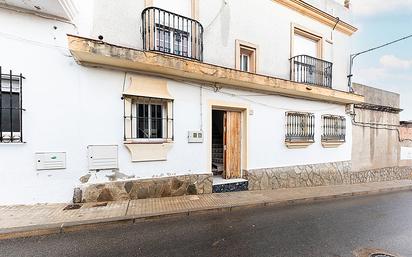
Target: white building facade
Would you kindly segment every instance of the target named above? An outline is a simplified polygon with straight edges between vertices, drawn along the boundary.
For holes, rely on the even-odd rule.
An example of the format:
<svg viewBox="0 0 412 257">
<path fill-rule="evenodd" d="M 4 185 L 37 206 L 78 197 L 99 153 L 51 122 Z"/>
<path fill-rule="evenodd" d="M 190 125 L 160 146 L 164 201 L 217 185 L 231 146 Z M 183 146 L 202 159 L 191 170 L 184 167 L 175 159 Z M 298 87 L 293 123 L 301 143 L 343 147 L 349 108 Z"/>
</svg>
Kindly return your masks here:
<svg viewBox="0 0 412 257">
<path fill-rule="evenodd" d="M 350 25 L 350 10 L 331 0 L 317 7 L 298 0 L 252 1 L 227 0 L 79 1 L 39 1 L 29 6 L 18 0 L 5 2 L 0 9 L 1 102 L 0 157 L 0 204 L 18 204 L 60 202 L 103 201 L 234 191 L 350 183 L 352 144 L 352 127 L 347 105 L 363 102 L 363 97 L 348 91 L 347 80 L 351 36 L 357 29 Z"/>
</svg>

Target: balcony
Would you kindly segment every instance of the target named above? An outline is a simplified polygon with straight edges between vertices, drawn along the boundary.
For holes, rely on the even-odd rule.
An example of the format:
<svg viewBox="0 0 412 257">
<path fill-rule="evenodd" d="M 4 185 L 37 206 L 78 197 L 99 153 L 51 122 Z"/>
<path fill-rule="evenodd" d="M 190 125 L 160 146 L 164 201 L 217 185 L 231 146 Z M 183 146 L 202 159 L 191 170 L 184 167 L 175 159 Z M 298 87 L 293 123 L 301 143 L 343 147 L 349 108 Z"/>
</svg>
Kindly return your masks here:
<svg viewBox="0 0 412 257">
<path fill-rule="evenodd" d="M 306 55 L 299 55 L 290 59 L 291 64 L 290 69 L 291 69 L 290 74 L 290 79 L 295 82 L 325 87 L 332 88 L 332 63 L 316 58 Z"/>
<path fill-rule="evenodd" d="M 149 51 L 154 51 L 183 57 L 199 61 L 203 61 L 203 27 L 198 21 L 155 7 L 148 7 L 142 11 L 142 29 L 143 49 Z"/>
<path fill-rule="evenodd" d="M 232 88 L 284 95 L 299 98 L 311 99 L 344 104 L 358 104 L 364 102 L 364 97 L 353 93 L 336 90 L 326 87 L 309 87 L 304 84 L 291 81 L 280 78 L 245 72 L 212 64 L 197 61 L 193 59 L 170 56 L 158 51 L 146 51 L 124 47 L 93 39 L 81 37 L 73 35 L 68 35 L 69 50 L 76 61 L 80 64 L 85 66 L 100 67 L 108 67 L 119 70 L 131 70 L 136 72 L 151 73 L 155 73 L 165 77 L 182 79 Z"/>
</svg>

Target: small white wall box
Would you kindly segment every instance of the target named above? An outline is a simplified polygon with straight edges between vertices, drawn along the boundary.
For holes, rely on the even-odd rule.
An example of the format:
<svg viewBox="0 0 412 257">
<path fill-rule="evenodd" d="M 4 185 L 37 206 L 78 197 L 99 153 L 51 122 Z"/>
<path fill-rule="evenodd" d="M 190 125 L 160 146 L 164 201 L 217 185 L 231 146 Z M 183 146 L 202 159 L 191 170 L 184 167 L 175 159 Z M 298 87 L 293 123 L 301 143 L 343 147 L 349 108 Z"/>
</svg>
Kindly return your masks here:
<svg viewBox="0 0 412 257">
<path fill-rule="evenodd" d="M 188 142 L 191 143 L 203 143 L 203 131 L 189 131 L 188 134 Z"/>
<path fill-rule="evenodd" d="M 46 170 L 65 169 L 66 167 L 66 153 L 64 152 L 44 152 L 40 153 L 35 153 L 36 161 L 36 169 L 39 170 Z"/>
<path fill-rule="evenodd" d="M 116 145 L 90 145 L 87 147 L 88 151 L 88 164 L 89 170 L 103 170 L 118 169 L 118 146 Z"/>
</svg>

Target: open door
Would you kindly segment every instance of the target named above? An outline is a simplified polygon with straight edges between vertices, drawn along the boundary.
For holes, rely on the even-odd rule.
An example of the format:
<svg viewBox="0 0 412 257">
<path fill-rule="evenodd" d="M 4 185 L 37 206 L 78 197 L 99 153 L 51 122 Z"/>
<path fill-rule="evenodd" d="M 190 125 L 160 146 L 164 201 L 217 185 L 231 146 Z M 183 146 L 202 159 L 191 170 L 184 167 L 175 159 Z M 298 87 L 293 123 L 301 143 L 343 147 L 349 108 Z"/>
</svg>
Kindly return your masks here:
<svg viewBox="0 0 412 257">
<path fill-rule="evenodd" d="M 234 178 L 241 178 L 241 112 L 231 111 L 226 111 L 224 115 L 224 136 L 223 140 L 224 142 L 224 169 L 223 178 L 227 179 Z"/>
</svg>

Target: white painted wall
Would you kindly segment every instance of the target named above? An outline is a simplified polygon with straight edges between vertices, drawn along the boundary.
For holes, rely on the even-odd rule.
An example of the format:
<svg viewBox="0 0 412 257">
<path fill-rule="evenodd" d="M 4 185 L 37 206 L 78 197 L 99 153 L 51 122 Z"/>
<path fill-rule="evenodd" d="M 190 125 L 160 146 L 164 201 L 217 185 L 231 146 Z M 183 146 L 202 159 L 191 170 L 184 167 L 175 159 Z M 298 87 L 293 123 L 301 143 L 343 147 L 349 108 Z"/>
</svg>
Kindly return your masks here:
<svg viewBox="0 0 412 257">
<path fill-rule="evenodd" d="M 169 91 L 174 98 L 174 123 L 175 139 L 167 161 L 135 163 L 130 162 L 130 154 L 123 145 L 123 104 L 121 99 L 123 86 L 125 72 L 78 66 L 67 50 L 66 33 L 73 33 L 90 31 L 96 35 L 103 31 L 106 41 L 125 44 L 140 41 L 136 19 L 136 10 L 143 7 L 140 1 L 123 1 L 107 1 L 95 6 L 93 24 L 87 19 L 75 28 L 69 24 L 0 9 L 0 65 L 5 69 L 11 69 L 17 73 L 22 73 L 27 78 L 23 85 L 23 99 L 25 111 L 23 117 L 24 144 L 0 144 L 0 205 L 47 202 L 69 202 L 72 196 L 73 188 L 79 184 L 79 178 L 87 173 L 87 145 L 119 144 L 119 166 L 121 172 L 141 178 L 193 173 L 203 173 L 208 171 L 208 149 L 207 140 L 202 144 L 187 144 L 187 131 L 200 129 L 201 123 L 206 137 L 209 118 L 208 101 L 218 100 L 249 105 L 254 113 L 249 118 L 249 169 L 347 160 L 351 159 L 351 125 L 347 123 L 347 143 L 336 149 L 324 149 L 320 143 L 321 127 L 321 114 L 335 114 L 344 115 L 344 106 L 276 96 L 258 96 L 254 93 L 224 88 L 219 92 L 215 92 L 209 88 L 203 88 L 202 99 L 199 86 L 170 80 L 168 82 Z M 316 142 L 306 149 L 292 150 L 284 146 L 284 116 L 286 111 L 307 111 L 314 112 L 316 116 Z M 217 56 L 234 56 L 234 39 L 241 33 L 253 33 L 245 28 L 244 30 L 231 32 L 225 48 L 221 35 L 216 36 L 222 46 L 207 48 L 207 59 L 212 62 L 217 61 L 223 65 L 234 66 L 234 58 L 217 58 Z M 63 170 L 35 171 L 35 152 L 67 152 L 67 168 Z M 262 63 L 274 63 L 273 72 L 282 73 L 282 67 L 277 65 L 281 54 L 270 44 L 280 42 L 278 38 L 274 38 L 272 43 L 260 43 L 261 51 L 268 51 L 269 58 L 262 52 Z M 115 2 L 132 3 L 136 6 L 118 16 Z M 234 30 L 240 20 L 233 15 L 230 25 Z M 105 9 L 113 11 L 113 15 L 106 17 L 99 16 Z M 257 43 L 253 39 L 243 35 L 242 39 Z M 116 26 L 105 27 L 106 22 L 113 22 Z M 275 26 L 275 30 L 286 31 L 286 26 L 280 28 Z M 128 20 L 131 26 L 123 26 Z M 211 31 L 207 37 L 213 37 Z M 135 33 L 129 35 L 130 29 Z M 212 50 L 217 51 L 212 56 Z"/>
<path fill-rule="evenodd" d="M 347 84 L 348 64 L 351 44 L 350 37 L 325 25 L 275 2 L 267 0 L 199 0 L 199 20 L 205 29 L 204 36 L 204 62 L 235 68 L 235 40 L 237 39 L 249 42 L 259 46 L 258 66 L 258 73 L 266 75 L 289 79 L 291 50 L 291 23 L 295 23 L 309 29 L 314 32 L 333 42 L 331 53 L 325 53 L 325 58 L 333 62 L 333 88 L 340 90 L 347 91 Z M 142 49 L 142 41 L 140 33 L 141 25 L 140 15 L 144 7 L 143 0 L 136 1 L 124 0 L 117 1 L 105 0 L 100 0 L 95 9 L 95 15 L 92 36 L 96 38 L 102 34 L 107 42 Z M 152 5 L 190 17 L 190 0 L 154 0 Z M 350 13 L 345 7 L 331 0 L 323 0 L 317 6 L 339 17 L 344 21 L 351 22 L 351 17 Z M 324 41 L 325 50 L 327 45 Z"/>
<path fill-rule="evenodd" d="M 208 62 L 230 67 L 235 67 L 235 40 L 240 39 L 255 44 L 259 46 L 258 73 L 282 78 L 289 79 L 290 69 L 291 47 L 291 22 L 304 27 L 322 36 L 326 39 L 331 40 L 331 28 L 327 26 L 279 4 L 271 1 L 226 0 L 227 4 L 222 4 L 223 0 L 212 0 L 204 1 L 200 0 L 200 21 L 205 28 L 205 61 Z M 333 57 L 331 60 L 334 66 L 333 73 L 333 88 L 340 90 L 347 91 L 347 66 L 349 57 L 350 43 L 350 37 L 335 30 L 333 38 Z"/>
</svg>

